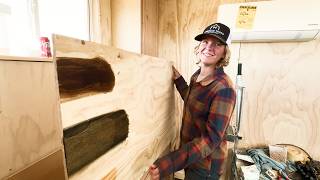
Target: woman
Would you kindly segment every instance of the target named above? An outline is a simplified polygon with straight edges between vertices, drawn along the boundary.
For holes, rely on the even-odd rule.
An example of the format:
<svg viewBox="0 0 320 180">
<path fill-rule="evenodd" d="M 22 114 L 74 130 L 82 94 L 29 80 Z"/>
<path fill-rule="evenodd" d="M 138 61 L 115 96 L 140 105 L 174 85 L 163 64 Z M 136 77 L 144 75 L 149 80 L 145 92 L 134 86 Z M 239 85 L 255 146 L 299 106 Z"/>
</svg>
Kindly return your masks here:
<svg viewBox="0 0 320 180">
<path fill-rule="evenodd" d="M 230 52 L 227 41 L 231 30 L 226 25 L 219 23 L 214 23 L 206 28 L 202 33 L 195 37 L 195 40 L 200 41 L 199 45 L 195 49 L 195 53 L 199 59 L 200 68 L 192 76 L 189 86 L 177 70 L 173 66 L 173 77 L 176 87 L 184 101 L 184 107 L 181 132 L 181 145 L 179 149 L 172 152 L 165 156 L 158 159 L 150 166 L 149 170 L 152 180 L 161 179 L 167 175 L 185 168 L 185 179 L 190 180 L 215 179 L 219 179 L 222 173 L 222 166 L 227 154 L 227 144 L 225 138 L 225 132 L 228 126 L 235 105 L 236 97 L 234 88 L 230 79 L 223 71 L 223 66 L 227 66 L 230 58 Z"/>
</svg>

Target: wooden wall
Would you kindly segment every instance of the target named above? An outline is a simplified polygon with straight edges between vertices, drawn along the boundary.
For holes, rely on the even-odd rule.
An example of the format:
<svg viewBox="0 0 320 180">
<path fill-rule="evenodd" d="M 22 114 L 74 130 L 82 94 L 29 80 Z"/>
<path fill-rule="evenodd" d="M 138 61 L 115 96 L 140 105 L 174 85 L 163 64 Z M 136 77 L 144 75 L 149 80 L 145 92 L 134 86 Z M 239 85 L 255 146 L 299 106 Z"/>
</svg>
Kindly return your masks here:
<svg viewBox="0 0 320 180">
<path fill-rule="evenodd" d="M 141 14 L 142 2 L 138 0 L 129 0 L 131 1 L 123 0 L 89 0 L 89 9 L 90 23 L 89 21 L 90 29 L 90 41 L 91 41 L 119 48 L 133 52 L 141 53 L 141 38 L 142 21 Z M 148 6 L 149 10 L 153 6 Z M 152 1 L 149 2 L 152 4 Z"/>
<path fill-rule="evenodd" d="M 275 43 L 242 44 L 240 59 L 243 64 L 243 72 L 246 86 L 245 91 L 244 108 L 242 122 L 241 133 L 244 138 L 241 142 L 242 146 L 249 146 L 265 144 L 273 144 L 282 143 L 293 144 L 303 148 L 315 159 L 320 159 L 320 120 L 320 84 L 318 83 L 320 75 L 319 67 L 320 49 L 320 38 L 309 42 Z"/>
<path fill-rule="evenodd" d="M 89 15 L 90 41 L 91 41 L 107 45 L 111 45 L 112 44 L 111 23 L 111 5 L 110 0 L 89 0 Z"/>
<path fill-rule="evenodd" d="M 137 53 L 141 53 L 141 0 L 111 0 L 111 19 L 112 45 L 118 48 Z"/>
<path fill-rule="evenodd" d="M 159 7 L 158 9 L 159 0 L 143 0 L 141 3 L 141 21 L 142 19 L 141 28 L 141 53 L 153 56 L 158 56 L 158 29 L 159 21 L 158 23 Z"/>
</svg>

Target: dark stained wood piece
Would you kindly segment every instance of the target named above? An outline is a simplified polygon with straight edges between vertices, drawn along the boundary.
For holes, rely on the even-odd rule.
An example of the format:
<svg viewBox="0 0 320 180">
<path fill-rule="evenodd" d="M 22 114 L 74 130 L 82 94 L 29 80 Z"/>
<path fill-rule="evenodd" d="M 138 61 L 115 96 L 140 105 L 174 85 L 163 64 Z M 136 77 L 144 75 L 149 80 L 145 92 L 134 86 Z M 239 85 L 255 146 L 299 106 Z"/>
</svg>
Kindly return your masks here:
<svg viewBox="0 0 320 180">
<path fill-rule="evenodd" d="M 63 138 L 65 150 L 66 162 L 68 173 L 70 175 L 78 170 L 82 167 L 96 159 L 107 151 L 127 138 L 128 134 L 129 121 L 126 113 L 123 109 L 118 111 L 106 114 L 93 118 L 69 128 L 64 130 L 63 134 L 65 134 Z"/>
<path fill-rule="evenodd" d="M 76 97 L 80 97 L 84 95 L 99 93 L 111 92 L 115 84 L 115 77 L 111 67 L 103 58 L 97 57 L 92 59 L 72 58 L 67 58 L 65 57 L 57 59 L 57 69 L 59 88 L 60 97 L 66 99 Z"/>
</svg>

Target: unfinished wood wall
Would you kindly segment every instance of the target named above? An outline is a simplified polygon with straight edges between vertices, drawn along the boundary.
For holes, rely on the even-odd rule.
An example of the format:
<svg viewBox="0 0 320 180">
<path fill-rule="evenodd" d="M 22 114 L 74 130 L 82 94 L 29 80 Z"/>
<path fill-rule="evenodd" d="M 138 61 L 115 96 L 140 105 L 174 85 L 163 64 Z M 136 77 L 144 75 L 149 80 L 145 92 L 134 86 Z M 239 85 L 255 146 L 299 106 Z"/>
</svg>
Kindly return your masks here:
<svg viewBox="0 0 320 180">
<path fill-rule="evenodd" d="M 244 67 L 243 72 L 246 86 L 245 93 L 243 117 L 241 131 L 244 138 L 240 143 L 244 146 L 250 146 L 254 145 L 283 143 L 292 144 L 299 146 L 306 150 L 315 159 L 320 159 L 320 133 L 320 84 L 318 83 L 320 75 L 319 67 L 320 49 L 320 39 L 308 42 L 294 43 L 270 43 L 248 44 L 242 44 L 240 59 Z"/>
<path fill-rule="evenodd" d="M 316 82 L 316 78 L 320 77 L 318 71 L 319 62 L 317 61 L 320 57 L 319 53 L 319 40 L 302 43 L 290 43 L 246 44 L 242 43 L 240 51 L 241 53 L 240 61 L 243 62 L 243 72 L 247 87 L 245 95 L 241 132 L 244 138 L 241 142 L 243 146 L 252 146 L 270 143 L 289 143 L 297 145 L 305 149 L 316 159 L 320 159 L 320 150 L 319 97 L 318 93 L 320 86 Z M 230 3 L 249 2 L 242 0 L 222 0 L 218 1 L 212 0 L 195 1 L 189 0 L 164 0 L 158 2 L 159 24 L 159 30 L 157 39 L 158 43 L 158 55 L 163 58 L 173 60 L 178 69 L 187 80 L 190 77 L 196 68 L 195 63 L 195 57 L 193 54 L 193 49 L 196 43 L 193 38 L 198 34 L 202 32 L 204 27 L 216 21 L 218 4 Z M 236 69 L 236 65 L 238 60 L 240 44 L 236 43 L 231 45 L 232 56 L 231 63 L 225 70 L 235 81 Z M 181 105 L 178 105 L 176 117 L 181 117 Z M 179 103 L 179 96 L 177 100 Z"/>
<path fill-rule="evenodd" d="M 137 53 L 141 53 L 141 0 L 111 0 L 111 16 L 112 24 L 111 22 L 112 40 L 112 45 L 118 48 Z"/>
<path fill-rule="evenodd" d="M 141 18 L 142 22 L 141 27 L 142 25 L 141 34 L 141 53 L 144 54 L 157 57 L 158 55 L 158 26 L 159 24 L 158 19 L 159 11 L 158 13 L 159 7 L 158 9 L 159 0 L 143 0 L 141 3 Z"/>
<path fill-rule="evenodd" d="M 141 14 L 142 2 L 138 0 L 129 0 L 131 1 L 123 0 L 89 0 L 89 15 L 90 23 L 89 21 L 90 29 L 90 41 L 112 46 L 130 51 L 132 52 L 141 53 L 141 38 L 142 21 Z M 148 6 L 149 12 L 152 6 Z M 151 0 L 149 3 L 150 4 L 154 3 Z"/>
</svg>

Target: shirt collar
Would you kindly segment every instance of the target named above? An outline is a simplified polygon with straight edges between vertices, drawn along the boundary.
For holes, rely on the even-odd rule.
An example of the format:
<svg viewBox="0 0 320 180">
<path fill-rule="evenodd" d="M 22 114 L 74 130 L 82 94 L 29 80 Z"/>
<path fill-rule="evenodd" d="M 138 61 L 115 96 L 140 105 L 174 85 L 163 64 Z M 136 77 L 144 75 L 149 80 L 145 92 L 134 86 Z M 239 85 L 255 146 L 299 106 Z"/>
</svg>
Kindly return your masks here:
<svg viewBox="0 0 320 180">
<path fill-rule="evenodd" d="M 214 73 L 211 74 L 203 79 L 199 82 L 202 86 L 206 86 L 210 84 L 215 80 L 224 75 L 224 72 L 223 67 L 221 67 L 216 69 L 215 69 Z M 200 74 L 200 70 L 202 69 L 198 69 L 196 72 L 194 78 L 193 76 L 193 80 L 195 83 L 198 76 Z"/>
</svg>

